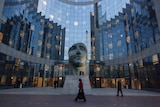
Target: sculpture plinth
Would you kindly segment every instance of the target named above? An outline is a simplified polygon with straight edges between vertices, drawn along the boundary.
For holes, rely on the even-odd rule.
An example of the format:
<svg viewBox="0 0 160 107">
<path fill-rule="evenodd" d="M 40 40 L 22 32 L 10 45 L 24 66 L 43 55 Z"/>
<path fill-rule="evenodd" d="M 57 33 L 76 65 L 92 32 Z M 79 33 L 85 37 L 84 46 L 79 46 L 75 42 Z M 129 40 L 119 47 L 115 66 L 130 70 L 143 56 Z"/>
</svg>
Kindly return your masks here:
<svg viewBox="0 0 160 107">
<path fill-rule="evenodd" d="M 65 79 L 65 82 L 63 88 L 63 94 L 77 94 L 78 92 L 78 82 L 79 78 L 81 78 L 83 82 L 84 93 L 88 95 L 92 94 L 91 93 L 91 88 L 89 80 L 89 76 L 85 75 L 67 75 Z"/>
</svg>

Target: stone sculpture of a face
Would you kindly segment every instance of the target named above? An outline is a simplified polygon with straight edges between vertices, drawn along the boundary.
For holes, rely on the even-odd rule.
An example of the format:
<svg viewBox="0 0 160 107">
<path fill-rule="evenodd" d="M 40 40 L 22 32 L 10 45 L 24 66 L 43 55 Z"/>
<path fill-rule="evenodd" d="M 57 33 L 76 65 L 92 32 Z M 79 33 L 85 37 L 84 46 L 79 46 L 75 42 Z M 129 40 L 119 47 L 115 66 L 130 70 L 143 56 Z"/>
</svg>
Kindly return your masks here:
<svg viewBox="0 0 160 107">
<path fill-rule="evenodd" d="M 69 58 L 69 63 L 76 67 L 81 67 L 85 65 L 86 64 L 87 56 L 87 51 L 86 46 L 82 43 L 75 43 L 77 44 L 73 44 L 72 47 L 71 46 L 68 52 Z"/>
</svg>

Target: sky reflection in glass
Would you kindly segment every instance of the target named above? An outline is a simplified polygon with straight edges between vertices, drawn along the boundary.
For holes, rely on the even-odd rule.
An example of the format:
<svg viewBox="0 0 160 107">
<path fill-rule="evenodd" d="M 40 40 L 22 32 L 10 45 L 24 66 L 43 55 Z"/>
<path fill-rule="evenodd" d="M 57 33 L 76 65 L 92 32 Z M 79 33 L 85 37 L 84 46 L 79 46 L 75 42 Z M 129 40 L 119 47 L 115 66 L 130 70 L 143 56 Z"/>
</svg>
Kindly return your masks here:
<svg viewBox="0 0 160 107">
<path fill-rule="evenodd" d="M 38 11 L 39 12 L 40 12 L 47 18 L 55 23 L 62 26 L 62 28 L 66 28 L 65 48 L 65 52 L 64 55 L 65 55 L 64 59 L 68 59 L 68 51 L 69 47 L 73 45 L 75 43 L 80 42 L 85 43 L 88 47 L 88 55 L 90 60 L 90 12 L 93 12 L 93 5 L 77 6 L 67 4 L 63 3 L 58 0 L 39 0 Z M 117 16 L 118 12 L 122 10 L 122 6 L 124 9 L 126 1 L 127 2 L 129 2 L 129 0 L 102 0 L 102 2 L 98 4 L 103 4 L 102 7 L 102 14 L 105 14 L 106 12 L 106 20 L 110 20 L 110 18 L 113 18 L 116 14 Z M 73 0 L 72 1 L 77 2 L 81 2 L 90 1 L 88 0 Z M 86 38 L 86 31 L 88 31 L 88 38 Z"/>
</svg>

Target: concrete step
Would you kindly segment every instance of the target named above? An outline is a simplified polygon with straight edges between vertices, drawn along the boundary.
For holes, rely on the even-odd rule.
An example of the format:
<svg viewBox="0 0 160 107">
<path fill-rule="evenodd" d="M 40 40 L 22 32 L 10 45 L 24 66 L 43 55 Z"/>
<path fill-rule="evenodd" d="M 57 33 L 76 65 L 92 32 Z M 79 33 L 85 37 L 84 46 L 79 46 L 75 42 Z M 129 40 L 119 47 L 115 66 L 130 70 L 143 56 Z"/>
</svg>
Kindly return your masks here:
<svg viewBox="0 0 160 107">
<path fill-rule="evenodd" d="M 65 82 L 63 88 L 63 94 L 74 94 L 78 93 L 78 88 L 79 80 L 81 77 L 83 84 L 84 92 L 89 95 L 90 93 L 91 95 L 91 86 L 89 80 L 89 76 L 85 75 L 67 75 L 65 79 Z"/>
</svg>

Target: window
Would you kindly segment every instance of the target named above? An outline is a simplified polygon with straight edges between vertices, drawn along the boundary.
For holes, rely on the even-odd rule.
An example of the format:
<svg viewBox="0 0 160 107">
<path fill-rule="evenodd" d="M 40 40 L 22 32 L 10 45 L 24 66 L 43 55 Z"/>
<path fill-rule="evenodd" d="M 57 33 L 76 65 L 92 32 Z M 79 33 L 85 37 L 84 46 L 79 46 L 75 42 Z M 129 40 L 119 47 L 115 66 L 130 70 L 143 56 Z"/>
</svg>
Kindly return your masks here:
<svg viewBox="0 0 160 107">
<path fill-rule="evenodd" d="M 38 46 L 41 46 L 42 44 L 42 40 L 38 40 Z"/>
<path fill-rule="evenodd" d="M 130 36 L 127 36 L 126 38 L 126 42 L 129 43 L 130 43 Z"/>
<path fill-rule="evenodd" d="M 109 60 L 113 60 L 113 54 L 109 54 Z"/>
<path fill-rule="evenodd" d="M 36 57 L 40 57 L 41 56 L 41 52 L 39 51 L 36 52 Z"/>
<path fill-rule="evenodd" d="M 118 39 L 117 46 L 121 46 L 122 43 L 120 39 L 119 41 Z"/>
<path fill-rule="evenodd" d="M 111 43 L 108 44 L 109 49 L 112 49 L 113 48 L 113 44 Z"/>
<path fill-rule="evenodd" d="M 48 52 L 46 55 L 47 60 L 48 59 L 50 59 L 50 54 Z"/>
</svg>

